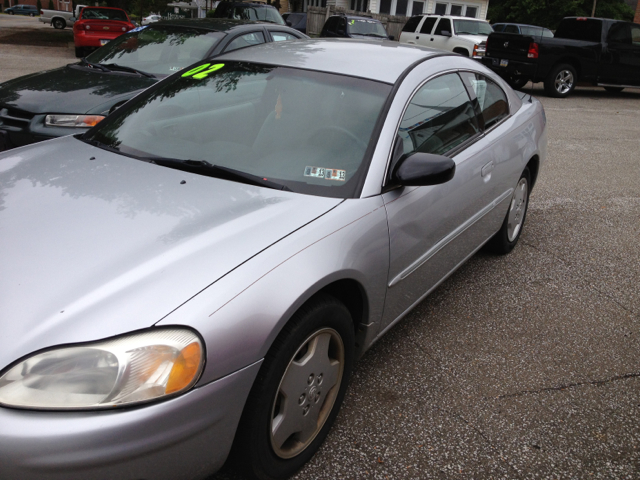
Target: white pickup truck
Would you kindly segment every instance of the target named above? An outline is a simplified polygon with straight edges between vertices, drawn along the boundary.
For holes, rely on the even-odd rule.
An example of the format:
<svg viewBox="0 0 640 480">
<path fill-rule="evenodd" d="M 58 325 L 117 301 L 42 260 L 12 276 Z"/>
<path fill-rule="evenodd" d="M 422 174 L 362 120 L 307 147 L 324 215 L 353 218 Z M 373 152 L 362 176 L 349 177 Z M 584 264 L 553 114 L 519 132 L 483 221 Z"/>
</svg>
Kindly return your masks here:
<svg viewBox="0 0 640 480">
<path fill-rule="evenodd" d="M 399 39 L 399 43 L 415 44 L 455 52 L 468 57 L 477 58 L 483 57 L 486 49 L 486 42 L 488 35 L 494 31 L 488 22 L 474 18 L 433 15 L 420 15 L 411 17 L 404 27 Z"/>
<path fill-rule="evenodd" d="M 82 8 L 86 7 L 86 5 L 77 5 L 75 11 L 76 12 L 71 12 L 59 10 L 55 10 L 41 9 L 39 20 L 46 24 L 50 24 L 57 29 L 63 29 L 67 26 L 72 26 L 79 14 Z"/>
</svg>

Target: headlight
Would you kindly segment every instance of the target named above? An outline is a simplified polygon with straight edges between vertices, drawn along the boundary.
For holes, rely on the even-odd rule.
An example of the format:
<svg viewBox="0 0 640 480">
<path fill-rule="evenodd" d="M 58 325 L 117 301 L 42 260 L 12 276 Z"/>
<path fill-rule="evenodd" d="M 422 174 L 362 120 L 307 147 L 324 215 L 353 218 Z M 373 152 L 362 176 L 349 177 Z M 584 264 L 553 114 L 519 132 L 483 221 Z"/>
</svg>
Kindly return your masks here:
<svg viewBox="0 0 640 480">
<path fill-rule="evenodd" d="M 34 355 L 18 363 L 0 377 L 0 404 L 8 406 L 39 409 L 91 409 L 112 407 L 150 401 L 189 390 L 198 380 L 204 366 L 204 348 L 198 336 L 190 330 L 173 328 L 152 330 L 103 341 L 70 347 L 62 347 Z"/>
<path fill-rule="evenodd" d="M 90 128 L 94 126 L 106 117 L 99 115 L 47 115 L 45 118 L 45 126 L 68 127 Z"/>
</svg>

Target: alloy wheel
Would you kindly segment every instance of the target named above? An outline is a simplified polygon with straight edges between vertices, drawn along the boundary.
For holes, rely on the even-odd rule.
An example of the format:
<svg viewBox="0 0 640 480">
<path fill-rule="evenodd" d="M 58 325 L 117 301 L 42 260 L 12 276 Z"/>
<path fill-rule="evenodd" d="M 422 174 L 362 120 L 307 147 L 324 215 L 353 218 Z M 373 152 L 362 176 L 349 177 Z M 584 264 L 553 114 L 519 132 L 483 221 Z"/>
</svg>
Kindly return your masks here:
<svg viewBox="0 0 640 480">
<path fill-rule="evenodd" d="M 520 232 L 524 219 L 524 215 L 526 211 L 528 196 L 528 183 L 526 178 L 521 178 L 517 185 L 512 198 L 508 215 L 507 235 L 509 242 L 513 242 Z"/>
</svg>

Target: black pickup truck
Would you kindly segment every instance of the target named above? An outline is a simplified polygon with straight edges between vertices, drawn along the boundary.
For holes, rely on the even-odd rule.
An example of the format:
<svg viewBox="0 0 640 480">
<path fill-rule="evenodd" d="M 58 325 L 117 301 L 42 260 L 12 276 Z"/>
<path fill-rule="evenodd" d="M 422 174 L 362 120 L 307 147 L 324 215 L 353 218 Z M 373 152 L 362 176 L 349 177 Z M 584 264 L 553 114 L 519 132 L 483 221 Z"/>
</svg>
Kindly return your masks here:
<svg viewBox="0 0 640 480">
<path fill-rule="evenodd" d="M 553 38 L 537 37 L 515 34 L 493 33 L 488 37 L 486 54 L 481 62 L 500 75 L 515 88 L 521 87 L 528 81 L 543 82 L 547 95 L 555 97 L 566 97 L 572 92 L 577 83 L 604 87 L 608 91 L 618 92 L 627 87 L 640 88 L 640 24 L 607 19 L 579 17 L 568 17 L 562 20 Z"/>
</svg>

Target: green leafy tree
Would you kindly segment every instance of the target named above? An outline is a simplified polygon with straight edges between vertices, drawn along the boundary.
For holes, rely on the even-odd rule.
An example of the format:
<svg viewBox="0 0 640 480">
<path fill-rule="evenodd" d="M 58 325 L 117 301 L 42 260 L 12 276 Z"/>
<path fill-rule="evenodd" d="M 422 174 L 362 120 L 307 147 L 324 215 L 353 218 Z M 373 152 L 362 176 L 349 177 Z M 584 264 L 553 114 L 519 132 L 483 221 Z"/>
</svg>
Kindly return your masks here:
<svg viewBox="0 0 640 480">
<path fill-rule="evenodd" d="M 8 0 L 4 0 L 3 9 L 3 10 L 8 8 L 10 7 L 9 2 Z"/>
<path fill-rule="evenodd" d="M 42 7 L 41 0 L 37 0 L 36 6 L 38 11 L 38 14 L 42 9 Z"/>
<path fill-rule="evenodd" d="M 487 17 L 492 23 L 501 22 L 508 22 L 529 24 L 541 26 L 555 30 L 562 18 L 569 16 L 590 16 L 593 6 L 593 0 L 491 0 Z M 629 21 L 633 19 L 634 11 L 622 0 L 597 0 L 596 17 L 619 19 Z"/>
<path fill-rule="evenodd" d="M 54 6 L 53 0 L 49 0 L 48 9 L 52 10 L 56 8 Z"/>
</svg>

